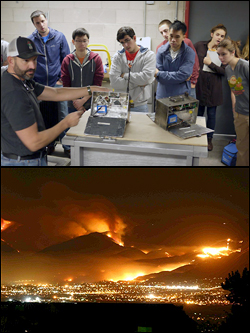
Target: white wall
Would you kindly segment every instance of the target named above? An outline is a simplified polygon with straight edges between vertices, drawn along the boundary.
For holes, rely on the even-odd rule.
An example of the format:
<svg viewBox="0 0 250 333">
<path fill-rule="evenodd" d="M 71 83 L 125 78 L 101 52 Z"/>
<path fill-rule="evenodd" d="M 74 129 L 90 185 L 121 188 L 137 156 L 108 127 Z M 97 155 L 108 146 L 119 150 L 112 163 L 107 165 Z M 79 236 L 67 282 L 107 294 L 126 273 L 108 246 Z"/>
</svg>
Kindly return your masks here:
<svg viewBox="0 0 250 333">
<path fill-rule="evenodd" d="M 30 19 L 30 14 L 37 9 L 42 10 L 46 13 L 49 13 L 49 26 L 64 33 L 71 47 L 72 33 L 76 28 L 83 27 L 90 31 L 90 44 L 104 44 L 108 47 L 109 53 L 113 56 L 117 50 L 122 49 L 116 40 L 116 35 L 119 28 L 126 25 L 131 27 L 135 30 L 137 37 L 144 37 L 144 1 L 1 1 L 1 37 L 9 42 L 14 38 L 18 36 L 29 36 L 35 29 Z M 155 53 L 157 47 L 163 40 L 158 30 L 158 23 L 165 18 L 174 21 L 176 14 L 176 1 L 171 1 L 169 6 L 166 1 L 155 1 L 155 5 L 146 5 L 146 36 L 152 38 L 152 49 Z M 178 8 L 178 19 L 184 22 L 185 5 L 185 1 L 179 1 Z"/>
</svg>

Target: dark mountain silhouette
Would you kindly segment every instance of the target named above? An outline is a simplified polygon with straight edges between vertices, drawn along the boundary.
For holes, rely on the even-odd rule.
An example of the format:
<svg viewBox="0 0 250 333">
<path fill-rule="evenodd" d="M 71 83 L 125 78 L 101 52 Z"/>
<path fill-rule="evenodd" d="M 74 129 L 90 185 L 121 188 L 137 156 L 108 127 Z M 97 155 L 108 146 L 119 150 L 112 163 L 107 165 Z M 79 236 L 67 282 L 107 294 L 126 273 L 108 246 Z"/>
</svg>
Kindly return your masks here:
<svg viewBox="0 0 250 333">
<path fill-rule="evenodd" d="M 62 254 L 71 252 L 84 253 L 88 253 L 92 254 L 101 251 L 117 252 L 121 251 L 121 247 L 108 237 L 100 233 L 95 232 L 87 235 L 77 237 L 73 239 L 57 244 L 47 247 L 38 253 L 57 254 Z"/>
<path fill-rule="evenodd" d="M 90 255 L 121 256 L 129 258 L 136 258 L 136 259 L 144 257 L 145 255 L 142 251 L 133 248 L 120 246 L 111 238 L 102 233 L 95 232 L 87 235 L 77 237 L 68 241 L 58 244 L 50 246 L 46 248 L 39 252 L 40 254 L 59 255 L 67 255 L 75 253 L 76 255 L 83 254 Z"/>
</svg>

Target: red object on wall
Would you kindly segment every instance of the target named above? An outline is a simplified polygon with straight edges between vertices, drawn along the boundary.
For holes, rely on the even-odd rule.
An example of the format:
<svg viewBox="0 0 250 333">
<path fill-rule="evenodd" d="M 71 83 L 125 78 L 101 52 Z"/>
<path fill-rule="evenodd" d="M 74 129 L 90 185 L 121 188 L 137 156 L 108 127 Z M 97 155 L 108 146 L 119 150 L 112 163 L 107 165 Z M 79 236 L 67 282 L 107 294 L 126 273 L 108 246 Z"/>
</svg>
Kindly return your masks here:
<svg viewBox="0 0 250 333">
<path fill-rule="evenodd" d="M 186 1 L 185 12 L 185 23 L 187 27 L 186 38 L 188 38 L 189 32 L 189 24 L 190 8 L 190 1 Z"/>
</svg>

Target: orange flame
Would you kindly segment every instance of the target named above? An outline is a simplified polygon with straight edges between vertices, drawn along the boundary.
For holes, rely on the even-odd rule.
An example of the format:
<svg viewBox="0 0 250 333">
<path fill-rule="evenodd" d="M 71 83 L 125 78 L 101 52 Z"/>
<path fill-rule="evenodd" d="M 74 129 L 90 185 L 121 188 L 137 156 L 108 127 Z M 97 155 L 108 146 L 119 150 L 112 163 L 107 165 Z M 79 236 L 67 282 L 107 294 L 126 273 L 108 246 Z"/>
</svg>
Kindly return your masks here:
<svg viewBox="0 0 250 333">
<path fill-rule="evenodd" d="M 10 226 L 14 224 L 14 222 L 6 220 L 2 218 L 1 219 L 1 231 L 3 231 L 10 227 Z"/>
<path fill-rule="evenodd" d="M 11 227 L 11 229 L 13 230 L 12 231 L 16 229 L 16 228 L 20 226 L 20 224 L 16 222 L 6 220 L 1 217 L 1 232 L 2 232 Z M 1 241 L 5 242 L 7 245 L 13 248 L 13 246 L 7 242 L 2 238 L 1 237 Z M 21 252 L 19 250 L 15 249 L 17 252 Z M 13 226 L 15 227 L 13 228 L 12 228 Z"/>
<path fill-rule="evenodd" d="M 100 212 L 95 213 L 84 213 L 77 217 L 79 221 L 77 230 L 75 230 L 79 235 L 88 234 L 94 232 L 105 233 L 108 237 L 113 239 L 115 243 L 119 244 L 120 246 L 124 246 L 122 239 L 123 234 L 124 236 L 124 230 L 126 226 L 120 217 L 115 214 L 112 215 L 104 214 Z"/>
<path fill-rule="evenodd" d="M 230 252 L 231 253 L 233 252 L 227 247 L 221 247 L 217 248 L 213 247 L 206 247 L 208 248 L 203 248 L 202 251 L 205 254 L 198 254 L 197 256 L 202 258 L 213 257 L 229 256 Z"/>
</svg>

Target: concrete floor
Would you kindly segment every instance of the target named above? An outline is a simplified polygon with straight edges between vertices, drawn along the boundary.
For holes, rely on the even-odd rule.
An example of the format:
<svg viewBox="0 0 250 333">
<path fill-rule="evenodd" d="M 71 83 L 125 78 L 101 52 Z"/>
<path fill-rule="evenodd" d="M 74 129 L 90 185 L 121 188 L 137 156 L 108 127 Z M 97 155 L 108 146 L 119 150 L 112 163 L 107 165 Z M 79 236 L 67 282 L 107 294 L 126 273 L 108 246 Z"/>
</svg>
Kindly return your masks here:
<svg viewBox="0 0 250 333">
<path fill-rule="evenodd" d="M 212 166 L 225 166 L 221 161 L 223 150 L 225 146 L 229 143 L 229 141 L 233 139 L 234 137 L 228 137 L 218 135 L 214 135 L 213 142 L 213 150 L 210 152 L 208 152 L 208 158 L 200 158 L 200 161 L 199 166 L 209 167 Z"/>
<path fill-rule="evenodd" d="M 214 148 L 212 152 L 208 152 L 208 158 L 201 158 L 200 161 L 200 167 L 212 167 L 225 166 L 225 165 L 221 163 L 221 159 L 223 150 L 225 146 L 229 143 L 229 141 L 233 139 L 233 137 L 229 137 L 217 135 L 214 135 L 213 144 Z M 56 146 L 55 151 L 52 155 L 48 156 L 48 166 L 70 166 L 70 159 L 68 158 L 64 155 L 64 151 L 62 146 L 59 142 Z"/>
</svg>

